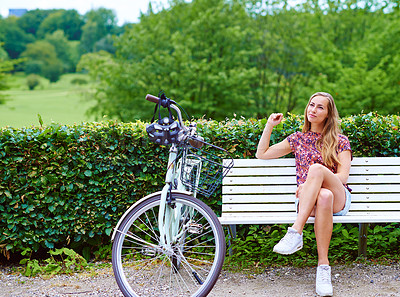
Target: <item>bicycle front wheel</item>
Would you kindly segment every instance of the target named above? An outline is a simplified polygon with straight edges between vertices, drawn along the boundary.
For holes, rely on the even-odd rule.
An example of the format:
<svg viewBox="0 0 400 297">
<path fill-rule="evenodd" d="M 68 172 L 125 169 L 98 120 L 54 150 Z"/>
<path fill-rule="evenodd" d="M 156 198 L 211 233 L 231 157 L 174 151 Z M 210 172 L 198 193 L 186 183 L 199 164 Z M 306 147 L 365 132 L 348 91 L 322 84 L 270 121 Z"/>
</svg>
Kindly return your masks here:
<svg viewBox="0 0 400 297">
<path fill-rule="evenodd" d="M 198 297 L 207 296 L 215 284 L 222 268 L 226 252 L 225 237 L 222 227 L 213 211 L 204 203 L 196 198 L 182 193 L 173 193 L 175 204 L 174 213 L 178 227 L 170 244 L 161 244 L 166 241 L 160 239 L 158 216 L 160 204 L 160 195 L 153 196 L 140 203 L 129 212 L 116 231 L 112 252 L 112 261 L 114 273 L 118 285 L 124 296 L 194 296 Z"/>
</svg>

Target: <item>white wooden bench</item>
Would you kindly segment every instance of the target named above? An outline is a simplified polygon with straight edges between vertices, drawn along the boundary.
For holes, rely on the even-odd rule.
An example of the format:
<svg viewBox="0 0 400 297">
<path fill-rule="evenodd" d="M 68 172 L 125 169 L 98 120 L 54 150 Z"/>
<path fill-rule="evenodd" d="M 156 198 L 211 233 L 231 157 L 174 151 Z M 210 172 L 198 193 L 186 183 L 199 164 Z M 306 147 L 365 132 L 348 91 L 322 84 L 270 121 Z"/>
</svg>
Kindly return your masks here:
<svg viewBox="0 0 400 297">
<path fill-rule="evenodd" d="M 296 215 L 294 203 L 296 187 L 295 163 L 293 158 L 287 159 L 262 160 L 256 159 L 234 159 L 234 166 L 223 180 L 222 197 L 222 214 L 220 218 L 221 225 L 229 225 L 232 236 L 236 237 L 236 224 L 290 224 L 295 221 Z M 353 159 L 348 183 L 352 190 L 352 203 L 349 213 L 345 216 L 334 216 L 334 223 L 358 223 L 360 228 L 359 245 L 359 255 L 366 255 L 367 231 L 370 223 L 381 223 L 400 222 L 400 157 L 361 157 Z M 315 218 L 309 218 L 308 223 L 313 223 Z"/>
</svg>

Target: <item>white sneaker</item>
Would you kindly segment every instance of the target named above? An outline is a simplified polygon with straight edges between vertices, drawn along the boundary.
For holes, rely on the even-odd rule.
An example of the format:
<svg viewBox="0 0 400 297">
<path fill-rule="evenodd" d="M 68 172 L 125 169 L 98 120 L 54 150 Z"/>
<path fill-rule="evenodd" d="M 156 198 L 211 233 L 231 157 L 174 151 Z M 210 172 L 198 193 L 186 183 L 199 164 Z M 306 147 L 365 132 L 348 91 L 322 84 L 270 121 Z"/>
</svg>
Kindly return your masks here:
<svg viewBox="0 0 400 297">
<path fill-rule="evenodd" d="M 317 267 L 316 282 L 316 293 L 321 296 L 333 296 L 333 288 L 331 282 L 331 267 L 328 265 L 321 265 Z"/>
<path fill-rule="evenodd" d="M 279 243 L 274 246 L 273 251 L 277 253 L 286 255 L 295 253 L 297 251 L 303 248 L 303 234 L 299 234 L 294 228 L 290 227 L 289 227 L 287 232 L 285 236 L 281 239 Z"/>
</svg>

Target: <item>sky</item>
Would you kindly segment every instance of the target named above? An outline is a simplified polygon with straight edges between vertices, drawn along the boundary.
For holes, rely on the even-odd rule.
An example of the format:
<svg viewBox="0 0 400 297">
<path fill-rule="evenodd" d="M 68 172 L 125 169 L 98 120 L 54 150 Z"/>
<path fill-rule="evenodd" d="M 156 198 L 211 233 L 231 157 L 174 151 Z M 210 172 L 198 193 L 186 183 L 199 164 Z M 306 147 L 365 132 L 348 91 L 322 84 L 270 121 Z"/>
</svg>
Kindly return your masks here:
<svg viewBox="0 0 400 297">
<path fill-rule="evenodd" d="M 73 9 L 77 10 L 79 14 L 84 15 L 88 10 L 95 9 L 102 7 L 114 10 L 118 19 L 118 24 L 122 25 L 127 22 L 131 23 L 133 22 L 137 22 L 141 12 L 146 13 L 150 1 L 152 2 L 153 11 L 158 11 L 160 6 L 168 7 L 168 0 L 5 0 L 0 0 L 0 13 L 3 17 L 7 17 L 9 9 L 25 8 L 29 10 L 40 9 Z"/>
</svg>

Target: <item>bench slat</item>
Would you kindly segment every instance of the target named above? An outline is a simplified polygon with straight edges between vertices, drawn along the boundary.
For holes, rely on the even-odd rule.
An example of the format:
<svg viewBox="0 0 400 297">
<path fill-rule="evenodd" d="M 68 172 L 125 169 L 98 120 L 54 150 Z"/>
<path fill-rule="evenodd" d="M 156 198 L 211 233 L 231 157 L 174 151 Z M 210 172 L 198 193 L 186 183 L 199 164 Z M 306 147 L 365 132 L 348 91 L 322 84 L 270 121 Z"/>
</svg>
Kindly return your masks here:
<svg viewBox="0 0 400 297">
<path fill-rule="evenodd" d="M 282 158 L 278 159 L 263 160 L 259 159 L 234 159 L 234 167 L 257 167 L 272 166 L 276 166 L 281 167 L 279 166 L 288 167 L 295 166 L 295 159 L 293 158 Z"/>
<path fill-rule="evenodd" d="M 222 225 L 235 224 L 291 224 L 295 222 L 296 216 L 295 214 L 287 215 L 280 215 L 275 213 L 271 215 L 259 214 L 253 214 L 250 216 L 243 215 L 225 214 L 221 217 L 219 219 Z M 365 212 L 359 214 L 357 212 L 349 213 L 345 216 L 333 216 L 333 223 L 382 223 L 399 222 L 398 212 L 387 212 L 383 213 Z M 310 217 L 306 223 L 314 223 L 314 218 Z"/>
<path fill-rule="evenodd" d="M 295 203 L 265 204 L 261 203 L 259 204 L 222 204 L 222 212 L 272 212 L 295 212 Z M 400 203 L 366 203 L 352 203 L 349 211 L 383 211 L 387 210 L 396 211 L 400 211 Z"/>
<path fill-rule="evenodd" d="M 294 158 L 282 158 L 278 159 L 263 160 L 257 159 L 234 159 L 234 167 L 254 167 L 275 166 L 285 166 L 283 167 L 291 166 L 295 166 L 295 162 Z M 357 157 L 352 160 L 352 166 L 363 165 L 371 166 L 378 165 L 400 165 L 400 159 L 397 157 Z"/>
<path fill-rule="evenodd" d="M 294 203 L 295 197 L 293 193 L 289 194 L 281 195 L 242 195 L 238 194 L 230 195 L 223 195 L 222 198 L 222 202 L 225 203 Z"/>
<path fill-rule="evenodd" d="M 255 194 L 259 193 L 261 194 L 272 193 L 292 193 L 292 194 L 296 192 L 297 186 L 295 185 L 284 185 L 268 186 L 265 185 L 261 186 L 224 186 L 222 189 L 222 193 L 225 194 Z"/>
<path fill-rule="evenodd" d="M 400 165 L 400 158 L 398 157 L 356 157 L 352 160 L 351 164 L 352 166 L 363 165 L 371 166 L 382 165 Z"/>
<path fill-rule="evenodd" d="M 228 171 L 227 177 L 234 176 L 295 176 L 296 170 L 294 166 L 292 167 L 234 167 Z M 389 174 L 391 175 L 396 174 L 400 174 L 400 166 L 373 166 L 369 167 L 361 166 L 352 166 L 350 170 L 350 175 L 366 175 Z"/>
<path fill-rule="evenodd" d="M 296 185 L 270 185 L 272 186 L 265 185 L 261 185 L 257 186 L 251 185 L 253 186 L 225 186 L 221 189 L 223 194 L 257 194 L 278 193 L 290 193 L 295 194 L 297 187 Z M 381 184 L 377 185 L 373 184 L 374 185 L 351 185 L 352 193 L 400 193 L 400 184 Z"/>
<path fill-rule="evenodd" d="M 352 193 L 398 193 L 400 196 L 400 184 L 380 184 L 378 185 L 374 184 L 370 185 L 365 184 L 367 185 L 362 184 L 364 185 L 352 185 L 349 187 L 353 190 Z"/>
<path fill-rule="evenodd" d="M 266 184 L 273 185 L 292 184 L 296 184 L 296 179 L 294 175 L 292 176 L 267 176 L 269 177 L 261 176 L 248 176 L 232 177 L 224 178 L 223 183 L 223 185 L 259 185 Z"/>
<path fill-rule="evenodd" d="M 350 174 L 353 175 L 367 175 L 386 174 L 400 174 L 400 166 L 380 166 L 362 167 L 352 166 L 350 170 Z"/>
<path fill-rule="evenodd" d="M 262 184 L 271 185 L 296 184 L 296 180 L 295 176 L 267 176 L 269 177 L 261 176 L 230 176 L 223 179 L 223 185 L 264 185 Z M 367 176 L 351 175 L 348 180 L 348 184 L 367 184 L 400 183 L 400 175 L 377 175 Z"/>
<path fill-rule="evenodd" d="M 296 170 L 294 166 L 292 167 L 265 167 L 267 168 L 260 167 L 250 168 L 252 167 L 246 168 L 240 168 L 234 167 L 230 169 L 227 175 L 227 177 L 232 176 L 269 176 L 267 175 L 274 176 L 295 176 L 296 172 Z"/>
<path fill-rule="evenodd" d="M 222 202 L 231 204 L 234 203 L 294 203 L 295 198 L 294 194 L 287 194 L 285 195 L 224 195 L 222 198 Z M 399 194 L 377 194 L 352 194 L 351 199 L 352 203 L 363 202 L 399 202 Z"/>
</svg>

